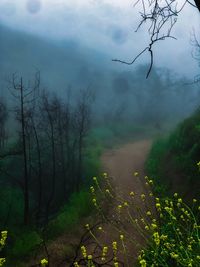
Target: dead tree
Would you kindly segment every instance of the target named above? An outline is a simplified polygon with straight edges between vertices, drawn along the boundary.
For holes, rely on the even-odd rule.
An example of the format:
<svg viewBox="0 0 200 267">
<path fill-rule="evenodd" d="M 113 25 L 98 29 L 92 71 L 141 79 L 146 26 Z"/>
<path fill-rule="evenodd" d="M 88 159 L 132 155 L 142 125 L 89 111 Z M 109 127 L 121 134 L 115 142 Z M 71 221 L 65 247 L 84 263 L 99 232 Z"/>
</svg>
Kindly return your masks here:
<svg viewBox="0 0 200 267">
<path fill-rule="evenodd" d="M 89 88 L 85 89 L 87 90 L 81 90 L 77 102 L 77 104 L 74 115 L 74 125 L 77 136 L 77 147 L 78 151 L 77 160 L 77 170 L 76 187 L 76 191 L 79 191 L 80 187 L 82 174 L 83 156 L 84 140 L 89 129 L 91 118 L 91 105 L 92 101 L 94 98 L 94 96 Z"/>
<path fill-rule="evenodd" d="M 0 99 L 0 150 L 2 150 L 4 148 L 6 139 L 6 122 L 8 118 L 8 114 L 7 107 L 5 101 L 2 100 L 4 99 Z"/>
<path fill-rule="evenodd" d="M 150 62 L 146 77 L 148 77 L 152 69 L 153 64 L 154 60 L 153 48 L 155 44 L 166 39 L 176 39 L 176 37 L 172 35 L 172 30 L 177 21 L 178 16 L 187 5 L 191 5 L 196 8 L 200 11 L 200 0 L 194 0 L 196 5 L 195 5 L 189 0 L 182 1 L 174 0 L 168 0 L 170 1 L 162 0 L 136 0 L 135 5 L 141 4 L 140 10 L 141 20 L 136 30 L 136 33 L 144 24 L 148 23 L 149 25 L 148 31 L 149 37 L 149 44 L 136 55 L 130 62 L 117 59 L 115 59 L 112 61 L 123 63 L 129 65 L 133 65 L 140 56 L 146 52 L 148 52 L 150 57 Z"/>
<path fill-rule="evenodd" d="M 34 154 L 35 152 L 35 158 L 34 156 L 36 162 L 32 162 L 29 159 L 30 173 L 33 168 L 37 178 L 37 186 L 36 195 L 34 195 L 34 198 L 37 199 L 36 216 L 36 224 L 39 225 L 40 221 L 41 214 L 42 208 L 42 193 L 43 189 L 42 178 L 42 158 L 41 145 L 39 127 L 39 123 L 40 123 L 37 117 L 39 117 L 39 112 L 35 107 L 30 109 L 29 109 L 27 121 L 27 133 L 29 140 L 29 153 L 30 157 L 29 157 L 31 160 L 31 151 L 32 149 Z M 33 167 L 33 164 L 37 166 Z M 31 146 L 30 148 L 31 144 L 32 142 L 32 148 Z"/>
<path fill-rule="evenodd" d="M 47 123 L 46 133 L 50 142 L 51 150 L 51 161 L 52 165 L 51 182 L 51 186 L 49 191 L 49 195 L 47 199 L 46 208 L 46 212 L 45 219 L 46 223 L 47 223 L 49 219 L 49 215 L 52 203 L 53 203 L 55 195 L 56 177 L 56 148 L 55 139 L 56 133 L 55 124 L 57 111 L 57 107 L 50 100 L 50 98 L 46 92 L 43 92 L 42 99 L 42 109 L 41 107 L 42 112 L 44 112 L 45 119 Z"/>
<path fill-rule="evenodd" d="M 13 74 L 12 79 L 10 83 L 9 89 L 13 96 L 19 101 L 19 105 L 16 108 L 16 115 L 17 120 L 19 123 L 21 128 L 20 135 L 20 139 L 22 144 L 23 158 L 23 184 L 24 206 L 24 225 L 28 225 L 30 218 L 30 197 L 29 192 L 30 194 L 29 181 L 28 161 L 27 144 L 27 137 L 26 133 L 27 121 L 27 107 L 33 102 L 35 95 L 36 90 L 39 88 L 40 80 L 40 75 L 38 71 L 35 76 L 34 84 L 31 85 L 30 81 L 26 87 L 21 76 L 21 78 L 19 78 L 15 75 L 17 74 Z"/>
</svg>

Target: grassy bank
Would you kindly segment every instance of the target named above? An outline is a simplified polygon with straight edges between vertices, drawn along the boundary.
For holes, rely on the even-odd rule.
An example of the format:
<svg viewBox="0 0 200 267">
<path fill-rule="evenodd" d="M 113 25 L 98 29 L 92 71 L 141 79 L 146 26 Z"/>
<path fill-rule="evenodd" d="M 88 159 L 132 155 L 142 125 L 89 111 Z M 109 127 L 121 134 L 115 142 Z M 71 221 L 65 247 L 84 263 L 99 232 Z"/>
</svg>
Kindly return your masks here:
<svg viewBox="0 0 200 267">
<path fill-rule="evenodd" d="M 155 141 L 150 152 L 148 159 L 146 163 L 146 167 L 147 173 L 157 181 L 156 191 L 164 192 L 167 189 L 169 193 L 175 191 L 179 193 L 188 200 L 194 197 L 199 197 L 200 193 L 200 175 L 197 163 L 200 161 L 200 128 L 199 124 L 200 118 L 200 110 L 198 109 L 192 116 L 186 119 L 180 124 L 177 127 L 168 137 Z"/>
<path fill-rule="evenodd" d="M 93 128 L 85 141 L 85 147 L 83 157 L 84 161 L 83 164 L 82 189 L 77 194 L 76 192 L 71 195 L 67 203 L 54 215 L 52 217 L 49 223 L 45 229 L 45 238 L 48 243 L 53 241 L 61 235 L 71 231 L 75 227 L 79 227 L 80 221 L 85 217 L 91 214 L 92 211 L 90 194 L 88 189 L 91 183 L 91 178 L 94 176 L 99 176 L 101 169 L 101 156 L 104 151 L 105 150 L 142 137 L 147 132 L 144 127 L 126 124 L 112 124 L 112 125 Z M 14 264 L 17 266 L 23 266 L 22 262 L 26 261 L 43 246 L 44 233 L 42 229 L 31 226 L 27 228 L 21 227 L 16 227 L 12 226 L 9 230 L 9 238 L 5 252 L 7 256 L 7 266 Z M 16 211 L 16 218 L 21 217 L 22 215 L 22 209 L 20 210 L 19 206 L 22 207 L 22 197 L 17 196 L 20 201 L 14 203 L 13 207 Z M 19 196 L 19 191 L 14 194 Z"/>
</svg>

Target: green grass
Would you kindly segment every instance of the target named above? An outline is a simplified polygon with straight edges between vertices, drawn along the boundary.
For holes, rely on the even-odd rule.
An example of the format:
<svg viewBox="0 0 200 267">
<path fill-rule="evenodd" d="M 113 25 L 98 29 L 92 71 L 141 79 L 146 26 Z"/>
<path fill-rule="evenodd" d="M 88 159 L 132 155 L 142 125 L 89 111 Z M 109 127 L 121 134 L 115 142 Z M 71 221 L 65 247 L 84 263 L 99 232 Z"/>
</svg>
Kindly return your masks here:
<svg viewBox="0 0 200 267">
<path fill-rule="evenodd" d="M 158 184 L 164 184 L 164 188 L 159 189 L 162 191 L 167 189 L 171 191 L 178 191 L 182 195 L 188 199 L 194 197 L 198 197 L 200 193 L 200 174 L 197 167 L 197 164 L 200 160 L 200 110 L 198 109 L 192 116 L 184 120 L 167 138 L 156 141 L 153 145 L 148 158 L 146 162 L 146 169 L 148 174 L 158 181 Z"/>
<path fill-rule="evenodd" d="M 66 204 L 61 210 L 56 218 L 51 221 L 50 222 L 47 228 L 47 235 L 48 239 L 53 239 L 62 234 L 73 229 L 76 224 L 77 226 L 81 218 L 90 214 L 91 212 L 92 207 L 91 202 L 91 198 L 89 192 L 85 190 L 84 190 L 78 193 L 74 193 L 71 197 L 69 203 Z"/>
<path fill-rule="evenodd" d="M 70 198 L 68 203 L 62 207 L 55 217 L 50 221 L 46 229 L 46 236 L 47 240 L 52 240 L 63 234 L 65 232 L 69 231 L 75 227 L 75 225 L 79 225 L 81 219 L 85 216 L 91 215 L 91 209 L 92 211 L 90 195 L 88 189 L 92 176 L 99 176 L 101 168 L 101 163 L 100 158 L 104 150 L 136 138 L 146 131 L 143 127 L 137 126 L 123 123 L 125 124 L 113 124 L 108 127 L 104 126 L 92 129 L 87 139 L 84 153 L 83 172 L 83 185 L 82 190 L 78 193 L 73 193 Z M 21 228 L 20 230 L 13 226 L 9 229 L 11 242 L 8 242 L 8 260 L 12 258 L 16 262 L 29 256 L 40 247 L 42 240 L 42 236 L 40 229 L 36 229 L 31 227 L 28 229 Z M 11 209 L 16 210 L 16 215 L 15 219 L 22 217 L 22 209 L 23 203 L 14 201 Z M 6 215 L 6 208 L 7 204 L 1 207 L 3 216 L 4 218 Z M 8 187 L 7 191 L 1 192 L 4 194 L 10 193 Z M 12 196 L 15 200 L 17 192 Z"/>
<path fill-rule="evenodd" d="M 153 144 L 145 164 L 145 168 L 147 172 L 148 175 L 153 178 L 156 182 L 154 189 L 155 193 L 163 195 L 166 192 L 169 186 L 168 182 L 168 178 L 163 168 L 163 160 L 168 150 L 168 143 L 166 139 L 159 139 L 153 142 Z"/>
</svg>

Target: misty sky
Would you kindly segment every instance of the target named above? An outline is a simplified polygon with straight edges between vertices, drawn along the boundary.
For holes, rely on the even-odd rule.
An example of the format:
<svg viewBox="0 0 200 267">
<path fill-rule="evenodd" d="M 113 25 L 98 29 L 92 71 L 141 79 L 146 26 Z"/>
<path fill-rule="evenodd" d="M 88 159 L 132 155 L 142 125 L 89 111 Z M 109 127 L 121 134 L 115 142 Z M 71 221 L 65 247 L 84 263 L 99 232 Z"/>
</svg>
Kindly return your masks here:
<svg viewBox="0 0 200 267">
<path fill-rule="evenodd" d="M 139 6 L 135 8 L 133 6 L 134 1 L 130 0 L 0 0 L 0 22 L 15 29 L 24 30 L 30 33 L 55 40 L 74 40 L 85 46 L 107 54 L 108 56 L 108 64 L 116 64 L 109 59 L 116 58 L 130 60 L 143 48 L 146 46 L 148 36 L 145 28 L 141 28 L 138 34 L 134 32 L 140 20 L 140 16 L 138 12 Z M 166 41 L 156 47 L 155 62 L 156 66 L 161 67 L 167 67 L 180 74 L 187 75 L 190 77 L 196 75 L 199 71 L 197 62 L 191 57 L 192 49 L 190 42 L 190 36 L 193 29 L 198 33 L 200 22 L 200 16 L 198 11 L 188 5 L 179 17 L 178 21 L 173 33 L 178 39 L 177 41 L 173 40 Z M 148 57 L 144 56 L 137 62 L 141 63 L 148 62 Z M 124 69 L 131 68 L 135 68 L 122 65 Z"/>
</svg>

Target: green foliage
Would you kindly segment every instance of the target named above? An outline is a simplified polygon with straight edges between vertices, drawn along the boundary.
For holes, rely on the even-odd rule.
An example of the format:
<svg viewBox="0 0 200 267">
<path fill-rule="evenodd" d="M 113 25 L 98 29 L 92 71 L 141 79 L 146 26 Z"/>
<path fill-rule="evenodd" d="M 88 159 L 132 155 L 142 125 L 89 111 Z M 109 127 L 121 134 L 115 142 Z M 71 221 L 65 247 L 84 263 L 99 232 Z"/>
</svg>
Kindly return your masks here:
<svg viewBox="0 0 200 267">
<path fill-rule="evenodd" d="M 62 208 L 57 217 L 50 222 L 47 229 L 47 237 L 51 239 L 63 233 L 68 231 L 73 228 L 76 223 L 77 225 L 79 221 L 82 217 L 87 215 L 91 213 L 91 209 L 90 194 L 86 191 L 83 190 L 78 193 L 73 193 L 70 199 L 69 203 L 68 203 Z"/>
<path fill-rule="evenodd" d="M 191 208 L 185 204 L 181 198 L 179 198 L 177 193 L 175 193 L 173 198 L 165 198 L 161 200 L 158 198 L 156 198 L 156 207 L 158 214 L 159 222 L 150 236 L 147 248 L 144 250 L 142 250 L 138 259 L 140 266 L 172 266 L 176 267 L 187 266 L 199 266 L 200 261 L 200 257 L 199 253 L 200 249 L 199 236 L 199 232 L 200 226 L 197 224 L 199 223 L 197 213 L 197 209 L 199 209 L 196 198 L 193 201 L 193 207 Z"/>
<path fill-rule="evenodd" d="M 166 140 L 164 139 L 158 139 L 153 143 L 152 147 L 148 156 L 148 158 L 145 164 L 145 168 L 147 172 L 150 177 L 153 177 L 156 182 L 155 186 L 154 187 L 154 191 L 159 194 L 159 193 L 163 194 L 166 190 L 167 185 L 166 180 L 167 180 L 166 175 L 163 170 L 162 161 L 163 158 L 168 149 L 168 144 Z M 163 181 L 164 179 L 165 183 L 163 185 Z"/>
<path fill-rule="evenodd" d="M 124 122 L 118 123 L 111 122 L 109 125 L 102 125 L 98 127 L 93 128 L 90 133 L 89 138 L 89 139 L 93 140 L 97 143 L 101 144 L 102 148 L 112 148 L 112 147 L 122 143 L 122 142 L 126 142 L 137 138 L 145 135 L 145 132 L 148 132 L 148 138 L 151 134 L 151 129 L 147 129 L 149 130 L 147 131 L 146 127 L 138 125 L 131 123 Z"/>
<path fill-rule="evenodd" d="M 186 266 L 190 267 L 199 266 L 200 260 L 199 250 L 200 252 L 199 234 L 200 226 L 198 213 L 200 208 L 198 199 L 194 199 L 190 208 L 176 192 L 173 197 L 164 197 L 160 198 L 152 193 L 156 181 L 151 179 L 145 175 L 144 187 L 144 193 L 138 195 L 138 191 L 123 195 L 119 192 L 115 196 L 115 190 L 112 186 L 110 177 L 104 172 L 104 178 L 100 186 L 98 177 L 93 178 L 94 184 L 90 187 L 93 205 L 99 212 L 99 219 L 103 223 L 100 225 L 91 225 L 87 223 L 85 226 L 88 231 L 88 235 L 93 241 L 93 247 L 90 242 L 89 248 L 83 243 L 80 249 L 80 254 L 74 261 L 74 266 L 79 266 L 77 259 L 83 266 L 100 265 L 104 266 L 104 262 L 108 262 L 113 266 L 120 266 L 119 260 L 126 266 L 132 266 L 136 264 L 141 267 L 157 266 L 161 267 L 182 267 Z M 130 253 L 131 249 L 136 250 L 139 255 L 137 263 L 135 258 Z M 112 207 L 107 214 L 107 208 L 112 201 Z M 136 172 L 133 176 L 138 177 L 138 173 Z M 117 218 L 117 222 L 114 220 L 111 218 Z M 104 241 L 105 236 L 107 242 Z"/>
<path fill-rule="evenodd" d="M 89 179 L 91 177 L 98 174 L 100 170 L 101 165 L 100 158 L 102 154 L 103 150 L 103 146 L 99 141 L 96 136 L 91 135 L 90 138 L 87 139 L 87 143 L 86 148 L 84 153 L 83 172 L 85 179 L 84 178 L 85 183 L 84 184 L 88 185 Z"/>
<path fill-rule="evenodd" d="M 23 216 L 23 197 L 22 192 L 18 189 L 14 187 L 9 186 L 5 186 L 7 187 L 0 188 L 0 201 L 1 205 L 0 206 L 0 226 L 2 229 L 6 223 L 6 227 L 11 227 L 22 222 Z"/>
<path fill-rule="evenodd" d="M 191 196 L 196 197 L 199 195 L 200 181 L 200 174 L 198 170 L 197 165 L 200 159 L 200 132 L 199 128 L 200 114 L 200 109 L 198 109 L 192 116 L 184 120 L 175 130 L 168 138 L 155 142 L 152 148 L 148 159 L 146 163 L 146 169 L 149 175 L 150 175 L 160 182 L 165 184 L 168 188 L 179 192 L 187 197 Z"/>
<path fill-rule="evenodd" d="M 29 255 L 41 244 L 42 240 L 40 236 L 36 231 L 28 229 L 22 229 L 17 235 L 14 233 L 15 236 L 12 238 L 15 239 L 15 243 L 14 244 L 10 250 L 10 257 L 13 259 L 19 259 Z"/>
</svg>

